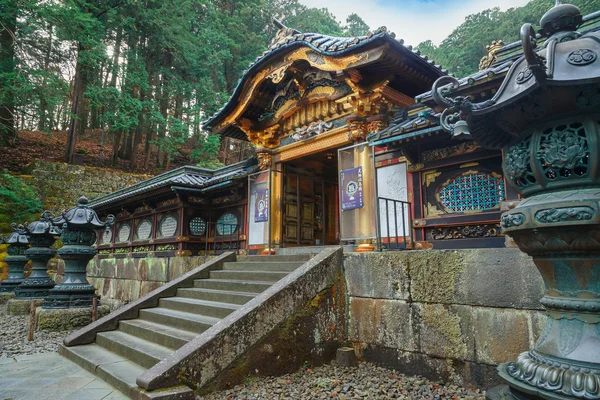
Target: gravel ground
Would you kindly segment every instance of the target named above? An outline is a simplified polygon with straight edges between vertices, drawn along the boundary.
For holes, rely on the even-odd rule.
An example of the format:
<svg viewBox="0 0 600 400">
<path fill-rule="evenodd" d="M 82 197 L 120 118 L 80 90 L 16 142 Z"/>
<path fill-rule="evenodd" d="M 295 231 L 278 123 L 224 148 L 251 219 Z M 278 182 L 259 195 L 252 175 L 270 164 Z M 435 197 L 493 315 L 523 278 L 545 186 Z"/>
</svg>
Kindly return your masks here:
<svg viewBox="0 0 600 400">
<path fill-rule="evenodd" d="M 333 364 L 314 368 L 306 368 L 294 373 L 279 377 L 249 378 L 244 384 L 236 386 L 232 389 L 200 397 L 199 400 L 296 400 L 331 399 L 347 400 L 354 399 L 401 399 L 414 400 L 421 399 L 482 400 L 486 397 L 482 391 L 474 391 L 454 385 L 433 383 L 420 377 L 411 377 L 368 363 L 362 363 L 356 368 L 339 367 Z M 69 332 L 44 332 L 36 331 L 33 342 L 27 342 L 29 316 L 9 316 L 5 307 L 0 307 L 0 359 L 23 355 L 53 352 L 57 350 L 59 344 Z"/>
<path fill-rule="evenodd" d="M 483 391 L 473 391 L 457 386 L 433 383 L 420 377 L 411 377 L 400 374 L 395 371 L 383 368 L 367 363 L 360 363 L 359 368 L 346 368 L 328 365 L 312 369 L 305 369 L 298 372 L 280 377 L 258 378 L 250 378 L 244 384 L 236 386 L 232 389 L 200 397 L 199 400 L 276 400 L 347 399 L 449 399 L 456 400 L 460 399 L 481 400 L 486 397 Z"/>
<path fill-rule="evenodd" d="M 0 359 L 14 357 L 12 356 L 52 352 L 56 351 L 63 338 L 71 332 L 47 332 L 35 331 L 34 340 L 28 343 L 27 339 L 29 322 L 29 315 L 17 316 L 8 315 L 6 311 L 6 305 L 0 308 Z"/>
</svg>

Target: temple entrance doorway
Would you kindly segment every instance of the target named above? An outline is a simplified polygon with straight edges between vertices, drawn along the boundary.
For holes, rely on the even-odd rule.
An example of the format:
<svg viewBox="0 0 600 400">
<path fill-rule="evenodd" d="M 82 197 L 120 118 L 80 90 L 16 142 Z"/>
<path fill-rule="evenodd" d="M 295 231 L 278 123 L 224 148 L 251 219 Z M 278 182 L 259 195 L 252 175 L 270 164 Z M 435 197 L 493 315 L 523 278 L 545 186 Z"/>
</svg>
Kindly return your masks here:
<svg viewBox="0 0 600 400">
<path fill-rule="evenodd" d="M 339 214 L 337 153 L 334 149 L 290 161 L 283 164 L 283 216 L 282 221 L 283 247 L 330 245 L 335 245 L 339 243 Z"/>
</svg>

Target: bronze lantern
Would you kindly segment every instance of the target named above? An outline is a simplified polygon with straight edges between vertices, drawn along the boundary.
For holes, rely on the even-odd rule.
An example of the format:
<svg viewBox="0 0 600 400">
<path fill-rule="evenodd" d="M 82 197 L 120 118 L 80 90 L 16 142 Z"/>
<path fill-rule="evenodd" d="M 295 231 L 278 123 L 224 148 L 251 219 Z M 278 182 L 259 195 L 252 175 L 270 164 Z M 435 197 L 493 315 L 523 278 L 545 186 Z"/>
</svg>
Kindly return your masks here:
<svg viewBox="0 0 600 400">
<path fill-rule="evenodd" d="M 521 28 L 523 56 L 514 63 L 493 99 L 480 103 L 471 103 L 468 98 L 450 96 L 459 84 L 453 77 L 443 77 L 434 84 L 433 91 L 436 102 L 445 106 L 442 124 L 452 131 L 457 125 L 463 135 L 467 124 L 469 134 L 484 147 L 504 150 L 503 166 L 506 179 L 524 197 L 518 206 L 502 215 L 501 224 L 505 233 L 513 237 L 520 249 L 532 257 L 544 280 L 547 291 L 541 302 L 546 307 L 547 321 L 545 329 L 532 350 L 522 353 L 517 360 L 498 366 L 499 374 L 507 384 L 488 391 L 488 399 L 566 399 L 600 399 L 600 59 L 600 32 L 591 32 L 583 35 L 576 31 L 583 19 L 576 6 L 558 3 L 542 17 L 540 31 L 536 34 L 529 23 Z"/>
<path fill-rule="evenodd" d="M 95 288 L 86 279 L 86 269 L 88 262 L 96 255 L 96 250 L 92 245 L 96 242 L 98 230 L 102 228 L 108 229 L 114 222 L 114 216 L 108 216 L 105 222 L 101 221 L 95 211 L 88 206 L 88 199 L 80 196 L 77 206 L 70 209 L 52 221 L 54 226 L 60 229 L 62 242 L 64 246 L 58 250 L 58 255 L 65 261 L 65 272 L 62 281 L 49 291 L 49 295 L 44 300 L 42 308 L 75 308 L 92 306 L 93 298 L 96 297 Z"/>
</svg>

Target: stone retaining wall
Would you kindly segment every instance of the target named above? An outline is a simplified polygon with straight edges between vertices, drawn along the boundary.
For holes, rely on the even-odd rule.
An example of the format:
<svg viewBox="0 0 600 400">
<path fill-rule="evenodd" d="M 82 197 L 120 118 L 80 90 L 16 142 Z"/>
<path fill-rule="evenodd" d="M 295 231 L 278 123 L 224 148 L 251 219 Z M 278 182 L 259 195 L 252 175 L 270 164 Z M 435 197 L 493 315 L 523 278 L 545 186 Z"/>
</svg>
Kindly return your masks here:
<svg viewBox="0 0 600 400">
<path fill-rule="evenodd" d="M 104 168 L 74 165 L 65 163 L 36 160 L 27 166 L 24 171 L 24 175 L 18 176 L 38 193 L 40 201 L 44 204 L 45 208 L 59 214 L 65 209 L 75 206 L 79 197 L 83 195 L 87 196 L 90 200 L 113 192 L 117 190 L 134 184 L 152 177 L 151 175 L 133 174 Z"/>
<path fill-rule="evenodd" d="M 531 258 L 514 248 L 509 249 L 436 250 L 381 253 L 350 253 L 343 256 L 349 306 L 349 339 L 361 358 L 407 373 L 478 388 L 488 388 L 499 382 L 495 366 L 500 363 L 515 360 L 518 354 L 532 347 L 546 323 L 538 301 L 544 294 L 543 282 Z"/>
<path fill-rule="evenodd" d="M 109 306 L 114 310 L 122 305 L 135 300 L 149 293 L 153 290 L 201 265 L 214 256 L 174 257 L 151 257 L 137 258 L 131 257 L 121 258 L 101 258 L 96 257 L 87 264 L 87 279 L 97 290 L 97 294 L 101 295 L 101 303 Z M 57 273 L 54 280 L 58 283 L 61 281 L 64 273 L 64 263 L 60 259 L 57 265 Z"/>
</svg>

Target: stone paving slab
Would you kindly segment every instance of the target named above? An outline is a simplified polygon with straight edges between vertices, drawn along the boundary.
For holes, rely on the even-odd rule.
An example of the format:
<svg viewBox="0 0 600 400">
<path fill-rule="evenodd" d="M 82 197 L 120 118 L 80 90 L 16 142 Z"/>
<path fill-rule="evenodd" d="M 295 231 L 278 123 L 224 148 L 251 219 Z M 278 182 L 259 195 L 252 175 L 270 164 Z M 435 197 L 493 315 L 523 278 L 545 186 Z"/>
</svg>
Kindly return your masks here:
<svg viewBox="0 0 600 400">
<path fill-rule="evenodd" d="M 55 400 L 128 400 L 129 398 L 113 387 L 69 360 L 56 353 L 45 353 L 0 359 L 0 400 L 39 400 L 42 392 L 45 398 Z"/>
</svg>

